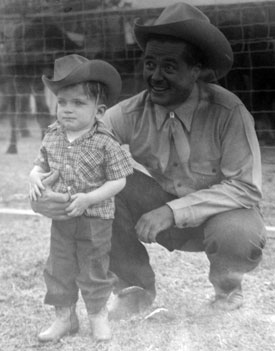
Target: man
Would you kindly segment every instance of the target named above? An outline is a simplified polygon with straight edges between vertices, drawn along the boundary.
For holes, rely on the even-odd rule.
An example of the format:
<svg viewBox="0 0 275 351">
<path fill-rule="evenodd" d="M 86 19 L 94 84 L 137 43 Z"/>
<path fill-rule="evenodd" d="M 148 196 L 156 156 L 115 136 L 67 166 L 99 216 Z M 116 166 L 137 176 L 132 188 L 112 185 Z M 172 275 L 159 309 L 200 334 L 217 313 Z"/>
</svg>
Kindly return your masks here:
<svg viewBox="0 0 275 351">
<path fill-rule="evenodd" d="M 116 312 L 128 310 L 133 312 L 151 304 L 156 296 L 154 273 L 150 265 L 147 251 L 142 242 L 148 243 L 157 242 L 169 250 L 204 251 L 210 262 L 209 278 L 215 290 L 213 307 L 229 310 L 239 308 L 243 303 L 242 285 L 243 275 L 257 266 L 261 259 L 266 235 L 263 221 L 258 206 L 261 196 L 261 167 L 260 152 L 252 117 L 243 104 L 234 94 L 215 84 L 208 83 L 226 75 L 232 66 L 233 56 L 229 43 L 220 31 L 210 23 L 208 18 L 196 8 L 183 2 L 165 8 L 153 25 L 146 26 L 136 22 L 134 29 L 137 42 L 144 51 L 144 79 L 149 88 L 135 96 L 119 103 L 107 111 L 106 121 L 122 144 L 128 144 L 133 158 L 147 169 L 147 174 L 139 171 L 128 177 L 126 187 L 116 198 L 116 215 L 114 220 L 111 259 L 111 270 L 116 273 L 119 281 L 115 303 Z M 34 209 L 48 216 L 64 215 L 64 205 L 51 202 L 45 196 L 45 201 L 36 204 Z"/>
</svg>

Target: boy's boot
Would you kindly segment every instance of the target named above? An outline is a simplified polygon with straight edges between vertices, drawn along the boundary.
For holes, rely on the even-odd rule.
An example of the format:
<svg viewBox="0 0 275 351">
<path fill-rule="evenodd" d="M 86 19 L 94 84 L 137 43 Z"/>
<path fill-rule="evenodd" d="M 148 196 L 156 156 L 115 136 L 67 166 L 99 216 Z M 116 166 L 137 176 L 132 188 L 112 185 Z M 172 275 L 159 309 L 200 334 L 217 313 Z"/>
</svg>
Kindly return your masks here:
<svg viewBox="0 0 275 351">
<path fill-rule="evenodd" d="M 74 305 L 70 307 L 55 307 L 56 315 L 56 319 L 48 329 L 42 332 L 38 336 L 38 340 L 41 342 L 47 342 L 54 341 L 56 342 L 66 335 L 76 333 L 79 329 L 79 323 L 78 318 L 76 312 L 76 306 Z"/>
<path fill-rule="evenodd" d="M 96 314 L 88 314 L 90 324 L 94 338 L 98 341 L 107 341 L 111 339 L 112 335 L 111 329 L 109 324 L 108 315 L 108 311 L 106 307 L 104 307 Z"/>
</svg>

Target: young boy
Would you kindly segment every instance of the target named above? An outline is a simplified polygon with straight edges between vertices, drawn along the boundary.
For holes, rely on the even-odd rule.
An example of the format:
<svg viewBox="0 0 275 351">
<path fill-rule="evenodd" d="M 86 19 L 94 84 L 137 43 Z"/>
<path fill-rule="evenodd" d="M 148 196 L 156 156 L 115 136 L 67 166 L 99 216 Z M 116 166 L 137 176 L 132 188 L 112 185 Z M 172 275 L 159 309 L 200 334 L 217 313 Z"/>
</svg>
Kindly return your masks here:
<svg viewBox="0 0 275 351">
<path fill-rule="evenodd" d="M 45 303 L 55 306 L 56 318 L 52 325 L 38 336 L 39 342 L 56 341 L 65 335 L 79 331 L 79 325 L 76 309 L 76 303 L 78 299 L 78 290 L 80 290 L 86 307 L 93 334 L 96 340 L 107 340 L 111 338 L 111 330 L 109 325 L 106 304 L 113 286 L 114 276 L 109 270 L 109 253 L 111 245 L 112 221 L 114 214 L 114 196 L 125 187 L 126 176 L 132 173 L 131 156 L 119 145 L 110 132 L 105 129 L 100 120 L 107 108 L 115 102 L 120 93 L 121 81 L 119 74 L 109 63 L 99 60 L 89 60 L 81 56 L 73 54 L 55 60 L 53 80 L 42 76 L 43 83 L 57 96 L 57 121 L 49 127 L 30 175 L 30 196 L 33 201 L 43 193 L 42 179 L 51 172 L 58 171 L 60 175 L 53 187 L 54 191 L 69 193 L 71 201 L 67 209 L 68 220 L 60 221 L 52 220 L 50 253 L 44 273 L 47 290 Z"/>
</svg>

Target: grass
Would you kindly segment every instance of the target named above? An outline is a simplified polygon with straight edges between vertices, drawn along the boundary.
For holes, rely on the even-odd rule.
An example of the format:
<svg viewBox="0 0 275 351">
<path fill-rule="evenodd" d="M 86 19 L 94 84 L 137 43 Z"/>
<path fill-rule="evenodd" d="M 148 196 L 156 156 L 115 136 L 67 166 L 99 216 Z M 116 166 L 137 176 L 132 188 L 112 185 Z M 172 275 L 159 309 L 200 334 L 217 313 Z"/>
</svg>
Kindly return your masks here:
<svg viewBox="0 0 275 351">
<path fill-rule="evenodd" d="M 243 283 L 245 303 L 242 309 L 232 312 L 214 312 L 209 306 L 209 302 L 213 296 L 213 289 L 207 277 L 209 265 L 205 255 L 201 253 L 168 252 L 158 245 L 147 245 L 153 267 L 157 277 L 157 298 L 150 310 L 123 321 L 112 322 L 114 336 L 109 344 L 96 344 L 91 337 L 85 309 L 81 298 L 78 305 L 81 325 L 80 332 L 74 336 L 67 337 L 57 344 L 38 344 L 37 333 L 51 322 L 54 315 L 51 307 L 43 304 L 45 289 L 43 278 L 43 269 L 48 253 L 50 220 L 40 216 L 24 216 L 0 215 L 0 350 L 7 351 L 19 350 L 64 351 L 100 350 L 119 351 L 228 351 L 236 350 L 245 351 L 272 351 L 275 346 L 275 284 L 274 277 L 275 255 L 275 232 L 269 232 L 269 238 L 261 265 L 254 271 L 246 275 Z M 27 191 L 28 187 L 27 176 L 40 142 L 39 133 L 35 123 L 31 123 L 33 138 L 19 140 L 19 155 L 5 155 L 8 142 L 9 125 L 4 120 L 0 124 L 0 152 L 1 158 L 0 181 L 0 207 L 14 207 L 28 209 Z M 270 226 L 275 226 L 275 210 L 273 204 L 275 196 L 275 161 L 273 148 L 263 148 L 263 181 L 264 197 L 262 203 L 263 212 L 266 224 Z M 168 308 L 169 314 L 159 314 L 154 318 L 146 319 L 147 314 L 159 307 Z"/>
</svg>

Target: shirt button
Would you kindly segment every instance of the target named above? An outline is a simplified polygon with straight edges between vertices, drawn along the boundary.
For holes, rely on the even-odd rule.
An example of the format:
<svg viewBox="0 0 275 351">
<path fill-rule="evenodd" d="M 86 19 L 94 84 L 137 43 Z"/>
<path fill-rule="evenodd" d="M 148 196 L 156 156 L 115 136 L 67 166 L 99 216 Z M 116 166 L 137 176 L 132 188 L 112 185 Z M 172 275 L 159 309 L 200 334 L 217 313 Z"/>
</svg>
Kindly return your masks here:
<svg viewBox="0 0 275 351">
<path fill-rule="evenodd" d="M 178 163 L 176 162 L 174 162 L 173 166 L 176 167 L 178 167 Z"/>
<path fill-rule="evenodd" d="M 181 187 L 183 185 L 180 183 L 181 182 L 177 183 L 177 187 Z"/>
<path fill-rule="evenodd" d="M 71 166 L 68 164 L 66 164 L 65 168 L 67 169 L 71 169 Z"/>
<path fill-rule="evenodd" d="M 69 149 L 70 149 L 73 147 L 71 146 L 66 147 Z"/>
</svg>

